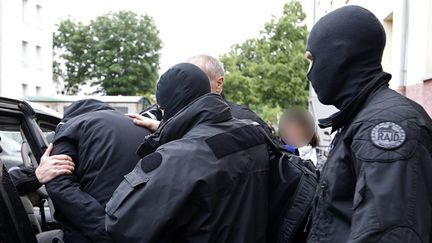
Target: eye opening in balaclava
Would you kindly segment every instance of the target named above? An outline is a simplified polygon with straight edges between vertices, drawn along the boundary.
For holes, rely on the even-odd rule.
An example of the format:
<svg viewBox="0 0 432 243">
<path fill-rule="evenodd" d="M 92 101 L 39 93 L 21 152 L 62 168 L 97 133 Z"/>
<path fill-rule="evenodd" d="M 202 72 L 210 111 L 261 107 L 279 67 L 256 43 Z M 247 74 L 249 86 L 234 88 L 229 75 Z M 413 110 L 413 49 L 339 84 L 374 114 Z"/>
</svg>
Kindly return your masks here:
<svg viewBox="0 0 432 243">
<path fill-rule="evenodd" d="M 370 11 L 358 6 L 346 6 L 333 11 L 320 19 L 313 27 L 308 38 L 307 49 L 313 56 L 313 60 L 307 76 L 310 81 L 319 99 L 323 104 L 334 105 L 340 109 L 350 103 L 355 95 L 373 79 L 378 74 L 382 72 L 381 60 L 385 44 L 385 32 L 380 22 Z"/>
<path fill-rule="evenodd" d="M 196 99 L 210 92 L 210 83 L 206 74 L 198 67 L 189 63 L 180 63 L 171 68 L 162 75 L 157 85 L 156 98 L 159 107 L 164 110 L 163 120 L 165 121 L 172 117 L 184 107 L 186 106 Z"/>
</svg>

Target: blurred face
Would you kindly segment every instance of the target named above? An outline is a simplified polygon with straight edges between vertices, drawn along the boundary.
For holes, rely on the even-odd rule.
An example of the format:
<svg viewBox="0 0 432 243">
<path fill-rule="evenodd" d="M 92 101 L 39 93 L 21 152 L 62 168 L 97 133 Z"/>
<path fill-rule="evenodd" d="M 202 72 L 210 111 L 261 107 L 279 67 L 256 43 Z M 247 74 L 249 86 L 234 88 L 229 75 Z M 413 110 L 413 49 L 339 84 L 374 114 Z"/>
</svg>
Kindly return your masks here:
<svg viewBox="0 0 432 243">
<path fill-rule="evenodd" d="M 286 121 L 280 128 L 280 136 L 283 141 L 287 144 L 289 145 L 297 148 L 305 146 L 309 143 L 312 138 L 313 134 L 313 132 L 306 130 L 304 125 L 298 122 L 294 121 Z"/>
</svg>

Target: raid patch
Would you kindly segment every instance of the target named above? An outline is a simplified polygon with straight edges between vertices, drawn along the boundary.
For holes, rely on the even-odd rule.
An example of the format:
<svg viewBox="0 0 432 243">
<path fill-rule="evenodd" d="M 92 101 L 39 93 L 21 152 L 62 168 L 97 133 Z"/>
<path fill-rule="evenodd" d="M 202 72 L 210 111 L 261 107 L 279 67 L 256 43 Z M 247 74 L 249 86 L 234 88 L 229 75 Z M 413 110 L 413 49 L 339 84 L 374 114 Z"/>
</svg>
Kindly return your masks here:
<svg viewBox="0 0 432 243">
<path fill-rule="evenodd" d="M 395 149 L 401 146 L 405 142 L 406 138 L 406 133 L 404 129 L 399 125 L 393 122 L 382 122 L 377 125 L 372 129 L 371 134 L 371 139 L 374 145 L 380 148 L 385 149 Z"/>
</svg>

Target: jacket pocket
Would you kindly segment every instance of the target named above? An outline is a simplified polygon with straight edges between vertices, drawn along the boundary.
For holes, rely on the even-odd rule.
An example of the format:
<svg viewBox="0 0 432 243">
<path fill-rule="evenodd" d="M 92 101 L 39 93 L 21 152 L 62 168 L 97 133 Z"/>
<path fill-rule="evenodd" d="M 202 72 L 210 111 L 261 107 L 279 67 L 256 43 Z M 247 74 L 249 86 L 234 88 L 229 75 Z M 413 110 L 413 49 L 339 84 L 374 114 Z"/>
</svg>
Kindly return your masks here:
<svg viewBox="0 0 432 243">
<path fill-rule="evenodd" d="M 106 209 L 105 210 L 108 215 L 112 216 L 118 209 L 128 196 L 133 192 L 136 187 L 149 181 L 150 177 L 143 172 L 138 165 L 133 171 L 123 177 L 125 178 L 120 184 L 114 192 L 111 198 L 106 205 Z"/>
</svg>

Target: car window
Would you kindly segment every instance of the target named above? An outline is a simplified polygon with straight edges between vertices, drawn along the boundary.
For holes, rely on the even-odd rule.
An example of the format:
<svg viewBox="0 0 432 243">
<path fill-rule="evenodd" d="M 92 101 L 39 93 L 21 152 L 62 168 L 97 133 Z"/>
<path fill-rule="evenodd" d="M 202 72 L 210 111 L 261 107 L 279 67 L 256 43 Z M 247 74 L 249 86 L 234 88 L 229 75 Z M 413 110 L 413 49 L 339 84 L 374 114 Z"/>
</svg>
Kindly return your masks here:
<svg viewBox="0 0 432 243">
<path fill-rule="evenodd" d="M 8 169 L 13 167 L 22 165 L 29 166 L 29 163 L 26 164 L 25 161 L 29 162 L 33 158 L 23 158 L 24 154 L 32 154 L 26 140 L 22 132 L 21 127 L 20 120 L 15 118 L 7 117 L 0 117 L 0 145 L 2 149 L 0 154 L 0 158 Z M 23 150 L 29 152 L 25 153 L 22 153 Z"/>
<path fill-rule="evenodd" d="M 52 143 L 52 142 L 54 138 L 56 125 L 44 121 L 38 120 L 37 122 L 42 132 L 48 143 Z"/>
</svg>

